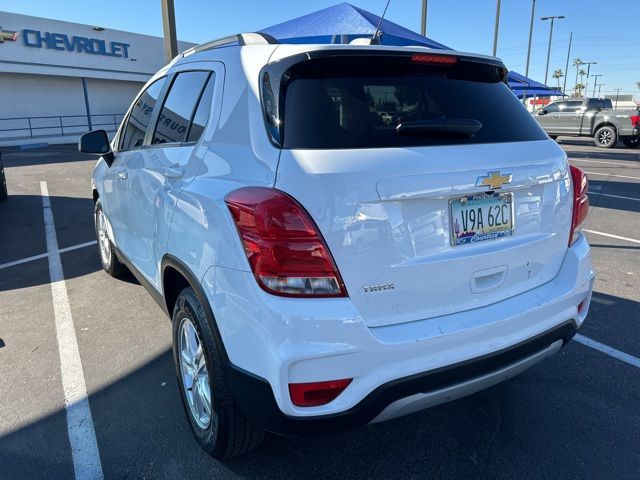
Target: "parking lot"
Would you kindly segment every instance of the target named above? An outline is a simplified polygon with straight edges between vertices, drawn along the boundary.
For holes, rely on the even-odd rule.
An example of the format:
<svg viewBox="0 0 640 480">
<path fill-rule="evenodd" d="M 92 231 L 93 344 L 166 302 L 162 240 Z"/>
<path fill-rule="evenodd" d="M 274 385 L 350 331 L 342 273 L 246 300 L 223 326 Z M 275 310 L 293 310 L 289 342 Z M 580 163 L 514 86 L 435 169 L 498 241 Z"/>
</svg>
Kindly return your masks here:
<svg viewBox="0 0 640 480">
<path fill-rule="evenodd" d="M 640 478 L 640 149 L 597 149 L 590 140 L 559 139 L 571 162 L 589 173 L 591 210 L 585 227 L 598 277 L 590 313 L 579 337 L 557 355 L 512 380 L 469 397 L 404 418 L 342 434 L 301 439 L 269 436 L 258 450 L 221 464 L 203 453 L 191 435 L 179 398 L 170 350 L 170 322 L 135 279 L 115 280 L 102 272 L 94 239 L 90 179 L 95 160 L 77 152 L 74 146 L 55 146 L 25 151 L 3 150 L 10 197 L 0 207 L 0 479 L 89 478 L 74 470 L 74 462 L 91 455 L 91 441 L 73 436 L 73 419 L 65 407 L 65 392 L 87 392 L 101 469 L 106 479 L 221 478 Z M 61 314 L 74 329 L 81 366 L 74 355 L 74 341 L 58 338 Z M 64 364 L 80 376 L 63 379 Z M 58 254 L 65 277 L 56 279 Z M 53 223 L 45 220 L 51 211 Z"/>
</svg>

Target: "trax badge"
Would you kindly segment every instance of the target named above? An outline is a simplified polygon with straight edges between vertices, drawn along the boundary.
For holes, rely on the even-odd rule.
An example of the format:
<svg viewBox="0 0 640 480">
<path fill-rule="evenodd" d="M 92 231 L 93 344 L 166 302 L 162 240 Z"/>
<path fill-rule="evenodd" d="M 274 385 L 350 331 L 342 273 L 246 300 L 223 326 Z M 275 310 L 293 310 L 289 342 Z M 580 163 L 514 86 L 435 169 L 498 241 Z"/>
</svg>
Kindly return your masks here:
<svg viewBox="0 0 640 480">
<path fill-rule="evenodd" d="M 488 186 L 493 190 L 501 188 L 505 184 L 510 183 L 512 179 L 512 175 L 510 174 L 501 175 L 499 171 L 495 171 L 493 172 L 488 172 L 488 175 L 483 177 L 478 177 L 476 182 L 476 186 Z"/>
<path fill-rule="evenodd" d="M 371 292 L 387 290 L 391 290 L 395 289 L 395 284 L 393 283 L 388 283 L 384 284 L 372 285 L 364 286 L 363 289 L 365 293 Z"/>
</svg>

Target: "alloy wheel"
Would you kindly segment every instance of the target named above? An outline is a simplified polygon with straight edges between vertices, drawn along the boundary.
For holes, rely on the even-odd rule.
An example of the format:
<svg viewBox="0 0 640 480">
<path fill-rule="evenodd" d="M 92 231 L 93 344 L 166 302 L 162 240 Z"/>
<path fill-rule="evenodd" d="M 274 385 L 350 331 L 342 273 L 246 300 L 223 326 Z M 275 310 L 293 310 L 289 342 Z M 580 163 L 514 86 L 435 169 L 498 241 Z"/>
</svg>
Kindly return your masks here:
<svg viewBox="0 0 640 480">
<path fill-rule="evenodd" d="M 105 217 L 103 212 L 100 208 L 97 215 L 97 224 L 98 242 L 101 258 L 105 266 L 106 265 L 110 265 L 111 261 L 111 256 L 112 254 L 109 239 L 107 232 L 107 226 Z"/>
<path fill-rule="evenodd" d="M 613 137 L 610 131 L 606 130 L 604 130 L 600 132 L 598 136 L 598 140 L 601 145 L 609 145 L 611 142 Z"/>
<path fill-rule="evenodd" d="M 187 318 L 182 318 L 179 329 L 179 347 L 180 369 L 182 384 L 192 418 L 201 429 L 207 429 L 211 422 L 211 390 L 202 342 L 191 320 Z"/>
</svg>

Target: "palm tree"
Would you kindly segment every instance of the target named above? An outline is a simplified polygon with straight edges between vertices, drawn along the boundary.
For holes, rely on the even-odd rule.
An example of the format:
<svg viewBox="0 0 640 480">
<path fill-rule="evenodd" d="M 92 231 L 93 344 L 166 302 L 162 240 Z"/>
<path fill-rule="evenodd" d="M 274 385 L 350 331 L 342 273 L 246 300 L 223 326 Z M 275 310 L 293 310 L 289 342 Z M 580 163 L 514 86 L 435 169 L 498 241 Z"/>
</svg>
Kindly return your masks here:
<svg viewBox="0 0 640 480">
<path fill-rule="evenodd" d="M 578 72 L 580 67 L 583 63 L 583 61 L 579 58 L 575 58 L 573 61 L 572 65 L 576 67 L 576 78 L 575 82 L 577 86 L 578 83 Z"/>
<path fill-rule="evenodd" d="M 560 89 L 560 79 L 565 76 L 563 70 L 561 69 L 556 69 L 553 74 L 553 78 L 557 79 L 557 87 L 559 91 Z"/>
<path fill-rule="evenodd" d="M 582 89 L 586 88 L 585 87 L 585 85 L 581 83 L 577 83 L 575 87 L 575 92 L 576 92 L 575 96 L 578 97 L 582 97 Z"/>
</svg>

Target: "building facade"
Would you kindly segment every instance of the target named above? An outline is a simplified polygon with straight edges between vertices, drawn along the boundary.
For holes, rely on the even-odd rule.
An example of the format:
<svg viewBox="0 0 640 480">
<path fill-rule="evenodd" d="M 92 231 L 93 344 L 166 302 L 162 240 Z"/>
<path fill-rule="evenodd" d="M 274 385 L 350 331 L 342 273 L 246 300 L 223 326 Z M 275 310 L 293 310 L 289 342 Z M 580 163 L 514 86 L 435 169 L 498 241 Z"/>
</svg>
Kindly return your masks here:
<svg viewBox="0 0 640 480">
<path fill-rule="evenodd" d="M 163 38 L 145 35 L 0 11 L 0 146 L 40 143 L 57 143 L 74 142 L 80 133 L 99 128 L 112 132 L 116 129 L 133 98 L 148 79 L 165 64 Z M 194 44 L 179 42 L 179 50 L 187 49 Z"/>
</svg>

